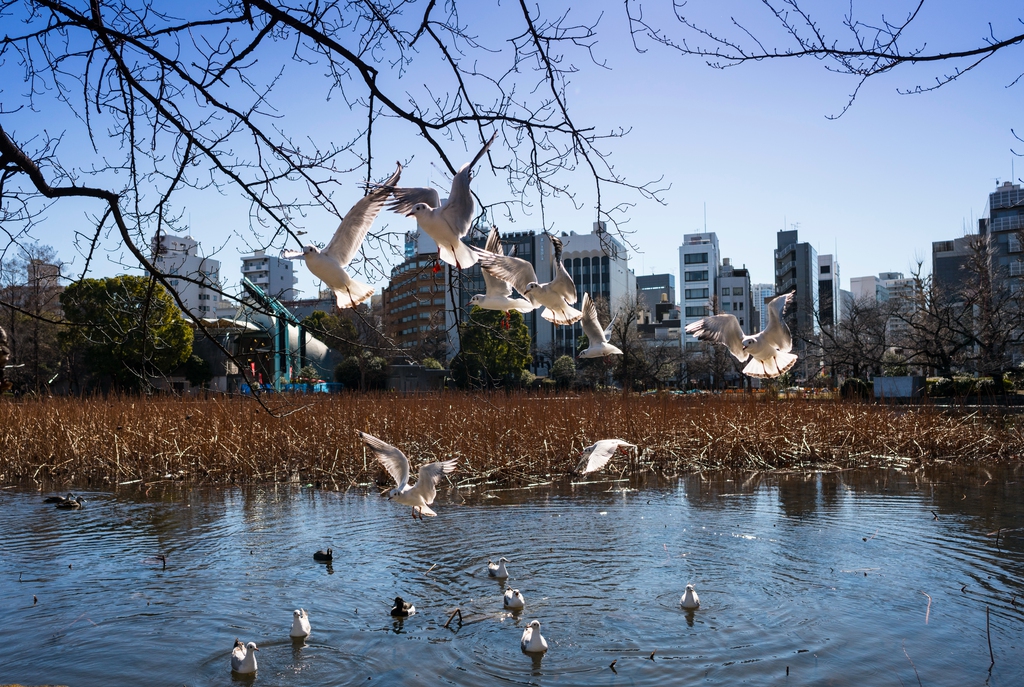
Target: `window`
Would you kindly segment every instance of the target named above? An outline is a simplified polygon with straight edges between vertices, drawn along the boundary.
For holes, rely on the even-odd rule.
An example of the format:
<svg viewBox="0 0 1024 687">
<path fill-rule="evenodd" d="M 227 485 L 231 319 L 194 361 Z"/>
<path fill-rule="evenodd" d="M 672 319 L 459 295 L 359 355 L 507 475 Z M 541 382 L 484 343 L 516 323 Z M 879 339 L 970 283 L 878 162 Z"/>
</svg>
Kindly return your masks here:
<svg viewBox="0 0 1024 687">
<path fill-rule="evenodd" d="M 734 310 L 738 310 L 741 311 L 745 308 L 743 302 L 738 302 L 734 304 Z"/>
<path fill-rule="evenodd" d="M 721 310 L 724 312 L 728 312 L 730 309 L 730 302 L 723 302 L 722 305 Z"/>
<path fill-rule="evenodd" d="M 744 320 L 743 318 L 739 318 L 739 323 L 741 327 L 744 326 Z"/>
<path fill-rule="evenodd" d="M 822 265 L 820 269 L 820 273 L 823 274 L 830 274 L 830 265 Z"/>
<path fill-rule="evenodd" d="M 707 269 L 702 271 L 685 271 L 685 282 L 708 281 L 708 273 Z"/>
<path fill-rule="evenodd" d="M 708 310 L 707 306 L 689 306 L 685 308 L 685 313 L 686 317 L 703 317 L 708 315 Z"/>
<path fill-rule="evenodd" d="M 742 296 L 744 292 L 744 288 L 741 286 L 737 287 L 732 287 L 732 295 L 737 296 Z"/>
<path fill-rule="evenodd" d="M 685 299 L 705 299 L 709 297 L 709 288 L 697 288 L 695 289 L 685 289 Z"/>
<path fill-rule="evenodd" d="M 708 263 L 708 253 L 690 253 L 684 254 L 684 264 L 704 264 Z"/>
<path fill-rule="evenodd" d="M 728 287 L 723 287 L 722 290 L 722 296 L 729 296 L 730 294 L 730 288 Z"/>
</svg>

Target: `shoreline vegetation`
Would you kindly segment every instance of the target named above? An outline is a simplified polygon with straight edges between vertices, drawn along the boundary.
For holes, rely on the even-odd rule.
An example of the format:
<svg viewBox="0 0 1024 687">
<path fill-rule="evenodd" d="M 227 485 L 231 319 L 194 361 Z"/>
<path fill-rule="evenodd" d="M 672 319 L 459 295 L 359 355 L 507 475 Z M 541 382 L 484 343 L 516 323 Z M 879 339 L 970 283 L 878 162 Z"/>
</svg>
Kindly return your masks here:
<svg viewBox="0 0 1024 687">
<path fill-rule="evenodd" d="M 939 461 L 959 463 L 1018 460 L 1024 452 L 1024 417 L 996 409 L 940 408 L 930 405 L 891 406 L 847 401 L 766 399 L 742 395 L 692 397 L 591 393 L 564 395 L 447 392 L 434 395 L 403 396 L 385 393 L 287 397 L 288 406 L 275 408 L 281 416 L 272 416 L 251 399 L 150 397 L 45 398 L 0 403 L 0 486 L 112 488 L 172 481 L 199 485 L 265 482 L 298 482 L 332 490 L 390 480 L 361 444 L 355 430 L 363 430 L 395 445 L 408 455 L 415 471 L 424 462 L 457 457 L 459 465 L 451 480 L 457 486 L 512 486 L 569 476 L 578 462 L 582 448 L 600 439 L 619 438 L 640 446 L 631 456 L 620 452 L 604 471 L 608 474 L 637 474 L 650 471 L 666 476 L 709 470 L 834 470 L 865 466 L 913 466 Z M 286 397 L 270 397 L 270 403 L 282 403 Z"/>
</svg>

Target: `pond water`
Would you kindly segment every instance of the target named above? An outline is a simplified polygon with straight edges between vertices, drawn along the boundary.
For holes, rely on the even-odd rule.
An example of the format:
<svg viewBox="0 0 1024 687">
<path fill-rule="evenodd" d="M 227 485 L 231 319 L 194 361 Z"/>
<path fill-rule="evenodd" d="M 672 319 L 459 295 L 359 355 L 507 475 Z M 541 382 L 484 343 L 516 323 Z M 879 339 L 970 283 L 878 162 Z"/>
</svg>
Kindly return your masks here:
<svg viewBox="0 0 1024 687">
<path fill-rule="evenodd" d="M 0 683 L 91 685 L 353 685 L 663 685 L 667 684 L 894 685 L 1024 685 L 1024 478 L 1020 466 L 997 468 L 932 468 L 916 473 L 882 470 L 797 474 L 716 474 L 673 479 L 547 485 L 523 490 L 442 491 L 434 508 L 440 517 L 414 522 L 408 509 L 364 490 L 329 492 L 290 486 L 184 490 L 129 487 L 115 493 L 87 493 L 83 511 L 58 511 L 35 493 L 0 492 Z M 527 599 L 522 614 L 502 611 L 502 583 L 486 575 L 487 559 L 509 558 L 510 583 Z M 228 658 L 235 638 L 260 645 L 256 678 L 232 676 Z M 521 653 L 522 627 L 538 618 L 551 648 L 541 658 Z M 314 631 L 305 642 L 288 639 L 293 608 L 306 608 Z M 415 604 L 419 612 L 404 621 L 388 616 L 396 594 Z M 687 583 L 694 584 L 702 604 L 696 612 L 683 612 L 678 603 Z M 312 552 L 330 546 L 335 554 L 331 567 L 313 561 Z M 457 606 L 464 620 L 442 627 Z"/>
</svg>

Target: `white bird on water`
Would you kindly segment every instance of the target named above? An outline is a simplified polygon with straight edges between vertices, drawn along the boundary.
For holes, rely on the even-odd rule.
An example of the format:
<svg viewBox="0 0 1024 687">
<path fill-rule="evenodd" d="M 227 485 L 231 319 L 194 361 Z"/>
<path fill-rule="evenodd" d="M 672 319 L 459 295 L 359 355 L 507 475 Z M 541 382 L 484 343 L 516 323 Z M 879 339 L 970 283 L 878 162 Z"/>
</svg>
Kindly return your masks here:
<svg viewBox="0 0 1024 687">
<path fill-rule="evenodd" d="M 509 577 L 505 564 L 507 562 L 507 558 L 501 557 L 496 564 L 488 560 L 488 576 L 501 579 Z"/>
<path fill-rule="evenodd" d="M 249 674 L 257 672 L 257 662 L 255 652 L 259 650 L 253 641 L 244 646 L 240 640 L 236 639 L 231 658 L 231 670 L 236 673 L 243 674 Z"/>
<path fill-rule="evenodd" d="M 579 463 L 576 469 L 577 473 L 583 475 L 600 470 L 609 462 L 619 448 L 638 448 L 635 445 L 619 439 L 607 439 L 598 441 L 584 449 Z"/>
<path fill-rule="evenodd" d="M 297 609 L 293 611 L 293 624 L 290 633 L 290 637 L 295 638 L 302 638 L 306 637 L 310 634 L 311 630 L 307 612 L 303 609 Z"/>
<path fill-rule="evenodd" d="M 374 292 L 373 288 L 350 277 L 344 269 L 356 255 L 369 229 L 390 195 L 390 189 L 400 178 L 403 167 L 399 164 L 394 174 L 383 184 L 374 186 L 373 190 L 356 202 L 342 220 L 333 237 L 323 251 L 312 245 L 306 245 L 302 251 L 284 251 L 281 256 L 288 259 L 299 258 L 304 260 L 309 270 L 335 293 L 338 308 L 352 308 L 370 298 Z"/>
<path fill-rule="evenodd" d="M 521 640 L 521 649 L 526 652 L 537 653 L 544 652 L 548 649 L 548 645 L 545 639 L 541 634 L 540 629 L 540 622 L 534 619 L 524 630 Z"/>
<path fill-rule="evenodd" d="M 409 485 L 410 465 L 408 458 L 397 448 L 369 434 L 359 431 L 358 433 L 363 442 L 383 465 L 396 482 L 397 486 L 389 492 L 389 500 L 412 507 L 412 515 L 415 519 L 417 512 L 422 520 L 422 515 L 433 516 L 437 515 L 430 507 L 436 496 L 436 486 L 444 474 L 456 471 L 457 459 L 424 464 L 420 468 L 417 482 L 414 487 Z"/>
<path fill-rule="evenodd" d="M 536 306 L 530 301 L 524 298 L 512 298 L 512 285 L 504 280 L 494 276 L 487 270 L 481 270 L 486 289 L 484 294 L 475 294 L 468 303 L 489 310 L 506 311 L 515 310 L 523 313 L 532 311 Z M 497 255 L 504 256 L 504 250 L 501 245 L 497 227 L 492 227 L 485 248 L 487 252 Z"/>
<path fill-rule="evenodd" d="M 554 276 L 551 282 L 540 284 L 532 263 L 520 258 L 500 255 L 476 249 L 476 253 L 482 268 L 493 276 L 508 282 L 518 291 L 536 305 L 543 305 L 545 309 L 540 313 L 543 318 L 557 325 L 567 325 L 575 323 L 583 317 L 583 313 L 571 306 L 577 302 L 576 286 L 561 261 L 562 243 L 556 236 L 548 235 L 553 247 L 552 264 Z"/>
<path fill-rule="evenodd" d="M 602 329 L 598 316 L 597 309 L 589 293 L 585 293 L 583 299 L 581 310 L 583 314 L 581 321 L 582 329 L 588 340 L 588 348 L 581 352 L 578 357 L 583 359 L 604 357 L 614 355 L 623 355 L 622 351 L 617 347 L 609 343 L 612 332 L 611 328 L 615 318 L 610 322 L 607 328 Z"/>
<path fill-rule="evenodd" d="M 700 606 L 700 602 L 692 584 L 687 584 L 684 595 L 681 597 L 680 604 L 684 609 L 692 610 L 697 608 Z"/>
<path fill-rule="evenodd" d="M 782 375 L 794 365 L 799 356 L 791 353 L 792 339 L 790 331 L 782 318 L 786 307 L 791 301 L 794 294 L 788 293 L 775 298 L 768 303 L 768 326 L 756 335 L 745 336 L 737 318 L 732 313 L 710 316 L 686 326 L 685 331 L 702 341 L 709 341 L 725 345 L 740 362 L 750 361 L 743 369 L 743 374 L 758 378 L 773 378 Z"/>
<path fill-rule="evenodd" d="M 418 225 L 437 243 L 440 260 L 461 269 L 467 269 L 477 262 L 475 254 L 461 239 L 468 234 L 475 211 L 475 203 L 470 190 L 471 173 L 473 168 L 486 152 L 497 136 L 496 131 L 470 163 L 465 164 L 453 178 L 451 190 L 446 201 L 442 205 L 437 191 L 432 188 L 391 188 L 395 199 L 388 207 L 395 212 L 416 218 Z"/>
<path fill-rule="evenodd" d="M 524 598 L 518 589 L 508 588 L 503 597 L 503 604 L 504 608 L 512 610 L 522 610 L 525 606 L 525 602 Z"/>
</svg>

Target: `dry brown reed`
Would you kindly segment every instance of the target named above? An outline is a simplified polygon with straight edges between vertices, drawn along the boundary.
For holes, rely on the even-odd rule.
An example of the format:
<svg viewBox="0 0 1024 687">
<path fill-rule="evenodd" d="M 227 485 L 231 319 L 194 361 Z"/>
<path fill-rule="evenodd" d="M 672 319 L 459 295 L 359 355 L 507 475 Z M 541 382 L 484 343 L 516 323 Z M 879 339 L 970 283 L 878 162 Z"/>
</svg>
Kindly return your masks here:
<svg viewBox="0 0 1024 687">
<path fill-rule="evenodd" d="M 772 401 L 739 395 L 727 397 L 627 396 L 612 394 L 557 396 L 493 393 L 404 396 L 381 394 L 276 398 L 290 414 L 272 417 L 250 399 L 109 398 L 79 399 L 56 398 L 0 403 L 0 484 L 86 485 L 181 480 L 198 483 L 297 481 L 330 487 L 387 480 L 384 472 L 365 454 L 355 432 L 358 428 L 394 444 L 410 456 L 414 466 L 429 460 L 459 458 L 458 483 L 520 484 L 570 474 L 583 447 L 601 438 L 622 438 L 641 447 L 640 457 L 619 456 L 606 470 L 615 472 L 652 470 L 665 474 L 726 468 L 758 470 L 793 469 L 834 469 L 864 465 L 1020 458 L 1024 441 L 1016 416 L 940 409 L 929 406 L 892 407 L 835 401 L 786 400 Z"/>
</svg>

